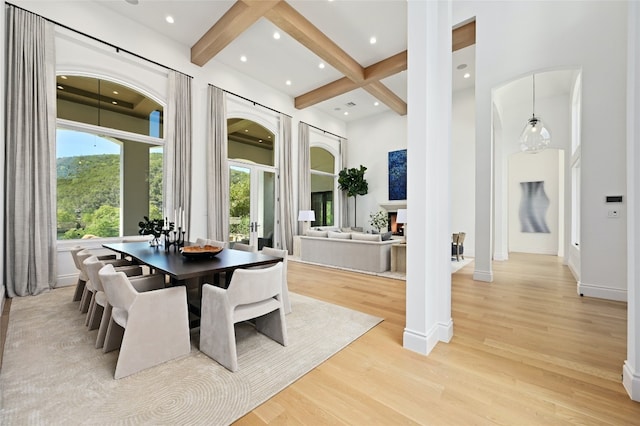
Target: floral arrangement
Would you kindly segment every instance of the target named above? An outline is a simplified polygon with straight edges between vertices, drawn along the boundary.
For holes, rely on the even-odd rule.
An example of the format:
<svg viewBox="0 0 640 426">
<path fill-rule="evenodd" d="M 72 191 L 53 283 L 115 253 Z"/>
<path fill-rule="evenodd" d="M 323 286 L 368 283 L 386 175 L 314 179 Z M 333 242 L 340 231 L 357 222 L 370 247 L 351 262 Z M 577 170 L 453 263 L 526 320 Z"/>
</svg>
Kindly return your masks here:
<svg viewBox="0 0 640 426">
<path fill-rule="evenodd" d="M 383 227 L 386 231 L 388 224 L 388 216 L 387 212 L 383 211 L 377 211 L 379 212 L 369 214 L 369 222 L 371 226 L 379 232 Z"/>
</svg>

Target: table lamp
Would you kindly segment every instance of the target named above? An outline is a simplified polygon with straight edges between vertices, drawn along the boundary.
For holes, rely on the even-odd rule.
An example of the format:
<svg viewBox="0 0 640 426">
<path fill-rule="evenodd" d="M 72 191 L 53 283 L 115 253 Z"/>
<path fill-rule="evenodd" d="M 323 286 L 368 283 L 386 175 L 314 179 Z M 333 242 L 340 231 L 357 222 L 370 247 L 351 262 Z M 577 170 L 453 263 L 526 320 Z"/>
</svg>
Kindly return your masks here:
<svg viewBox="0 0 640 426">
<path fill-rule="evenodd" d="M 299 222 L 303 222 L 302 229 L 302 235 L 305 235 L 306 231 L 308 230 L 310 226 L 310 222 L 316 221 L 315 220 L 315 211 L 311 210 L 301 210 L 299 211 L 298 220 Z"/>
</svg>

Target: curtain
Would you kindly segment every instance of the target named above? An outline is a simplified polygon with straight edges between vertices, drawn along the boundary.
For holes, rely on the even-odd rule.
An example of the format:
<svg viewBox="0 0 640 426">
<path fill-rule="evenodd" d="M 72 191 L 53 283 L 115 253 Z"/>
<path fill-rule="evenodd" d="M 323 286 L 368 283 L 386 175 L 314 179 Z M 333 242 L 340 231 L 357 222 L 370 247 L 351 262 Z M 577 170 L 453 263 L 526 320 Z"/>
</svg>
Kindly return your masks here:
<svg viewBox="0 0 640 426">
<path fill-rule="evenodd" d="M 55 286 L 56 272 L 56 146 L 55 138 L 56 114 L 54 27 L 39 16 L 10 6 L 7 10 L 6 54 L 5 153 L 6 157 L 5 182 L 5 280 L 9 297 L 35 295 Z"/>
<path fill-rule="evenodd" d="M 221 241 L 228 241 L 229 235 L 229 223 L 228 219 L 229 213 L 229 170 L 227 158 L 227 151 L 228 147 L 227 140 L 226 96 L 223 90 L 210 85 L 208 88 L 207 111 L 208 122 L 206 140 L 207 147 L 206 170 L 207 204 L 207 230 L 209 238 Z"/>
<path fill-rule="evenodd" d="M 292 255 L 293 243 L 293 234 L 296 221 L 296 214 L 293 202 L 292 144 L 291 131 L 291 118 L 281 113 L 280 118 L 280 138 L 279 163 L 280 185 L 280 218 L 279 222 L 281 242 L 281 249 L 286 250 Z"/>
<path fill-rule="evenodd" d="M 309 127 L 306 123 L 300 122 L 298 129 L 298 177 L 299 181 L 298 190 L 298 211 L 303 210 L 310 210 L 311 206 L 311 185 L 310 162 L 310 152 L 309 131 Z M 303 222 L 299 222 L 298 227 L 298 235 L 302 234 L 303 230 Z"/>
<path fill-rule="evenodd" d="M 341 225 L 340 226 L 344 227 L 348 227 L 349 222 L 348 215 L 348 197 L 346 191 L 340 191 L 340 199 L 341 213 L 340 212 Z M 340 171 L 347 167 L 346 139 L 340 137 L 339 141 L 340 155 L 340 165 L 341 163 Z"/>
<path fill-rule="evenodd" d="M 169 74 L 169 84 L 167 112 L 167 141 L 164 152 L 164 203 L 165 215 L 171 222 L 176 221 L 176 231 L 179 226 L 185 233 L 185 239 L 189 240 L 189 227 L 191 210 L 192 128 L 191 77 L 172 70 Z"/>
</svg>

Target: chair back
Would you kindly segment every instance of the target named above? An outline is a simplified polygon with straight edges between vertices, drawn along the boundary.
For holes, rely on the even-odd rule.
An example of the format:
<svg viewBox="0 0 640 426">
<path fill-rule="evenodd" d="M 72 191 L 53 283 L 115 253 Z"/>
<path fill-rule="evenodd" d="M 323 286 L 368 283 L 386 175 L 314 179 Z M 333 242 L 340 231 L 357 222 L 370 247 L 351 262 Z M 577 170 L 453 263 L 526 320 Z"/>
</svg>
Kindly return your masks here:
<svg viewBox="0 0 640 426">
<path fill-rule="evenodd" d="M 122 272 L 117 272 L 110 263 L 99 270 L 99 277 L 103 286 L 108 301 L 114 308 L 121 309 L 128 312 L 138 293 L 131 284 L 126 275 Z"/>
<path fill-rule="evenodd" d="M 465 232 L 459 232 L 458 235 L 458 239 L 457 244 L 461 246 L 463 245 L 466 234 Z"/>
<path fill-rule="evenodd" d="M 261 251 L 263 254 L 275 257 L 283 258 L 283 269 L 282 273 L 283 275 L 283 279 L 286 279 L 287 275 L 287 258 L 288 254 L 287 250 L 282 250 L 274 248 L 268 247 L 263 247 Z"/>
<path fill-rule="evenodd" d="M 88 250 L 84 249 L 83 249 L 76 253 L 76 257 L 78 262 L 79 267 L 80 275 L 82 279 L 89 282 L 90 284 L 90 280 L 87 274 L 86 269 L 84 263 L 85 260 L 92 256 L 93 256 Z"/>
<path fill-rule="evenodd" d="M 211 239 L 197 238 L 195 242 L 196 246 L 201 246 L 210 245 L 216 247 L 221 247 L 226 248 L 228 247 L 228 243 L 221 241 Z"/>
<path fill-rule="evenodd" d="M 104 263 L 99 260 L 96 255 L 91 255 L 83 262 L 85 270 L 89 279 L 93 286 L 94 290 L 101 292 L 105 292 L 104 291 L 99 274 L 100 269 L 104 266 Z"/>
<path fill-rule="evenodd" d="M 238 269 L 234 271 L 231 281 L 227 290 L 227 295 L 230 305 L 234 307 L 240 305 L 253 303 L 269 299 L 281 294 L 282 290 L 282 278 L 283 262 L 278 263 L 265 269 Z"/>
<path fill-rule="evenodd" d="M 257 251 L 255 246 L 254 246 L 247 244 L 236 242 L 235 244 L 234 242 L 233 249 L 235 250 L 239 250 L 249 252 L 255 252 Z"/>
<path fill-rule="evenodd" d="M 75 265 L 76 269 L 81 270 L 82 270 L 82 267 L 78 259 L 77 254 L 84 249 L 82 246 L 76 245 L 70 249 L 70 252 Z"/>
</svg>

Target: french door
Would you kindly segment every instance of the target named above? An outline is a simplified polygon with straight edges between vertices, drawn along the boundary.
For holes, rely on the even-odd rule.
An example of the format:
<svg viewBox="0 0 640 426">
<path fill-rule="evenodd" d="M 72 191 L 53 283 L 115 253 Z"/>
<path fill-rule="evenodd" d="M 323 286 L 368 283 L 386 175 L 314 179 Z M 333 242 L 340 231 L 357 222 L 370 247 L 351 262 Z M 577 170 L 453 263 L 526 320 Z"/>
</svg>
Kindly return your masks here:
<svg viewBox="0 0 640 426">
<path fill-rule="evenodd" d="M 259 250 L 265 246 L 274 247 L 276 195 L 276 176 L 274 168 L 240 162 L 230 161 L 229 180 L 230 184 L 229 191 L 230 198 L 229 227 L 230 232 L 229 239 L 230 243 L 240 242 L 254 246 Z"/>
</svg>

